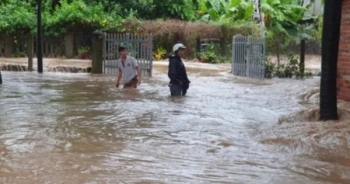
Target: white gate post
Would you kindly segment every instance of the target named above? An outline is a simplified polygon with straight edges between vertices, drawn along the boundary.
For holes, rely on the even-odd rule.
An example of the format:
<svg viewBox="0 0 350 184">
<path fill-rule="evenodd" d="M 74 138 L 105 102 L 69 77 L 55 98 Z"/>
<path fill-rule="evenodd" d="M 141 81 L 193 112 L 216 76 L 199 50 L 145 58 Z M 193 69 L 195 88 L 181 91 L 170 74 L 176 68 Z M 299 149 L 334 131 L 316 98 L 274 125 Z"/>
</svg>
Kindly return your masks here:
<svg viewBox="0 0 350 184">
<path fill-rule="evenodd" d="M 149 59 L 148 57 L 149 61 L 149 68 L 150 66 L 149 73 L 149 77 L 152 77 L 153 67 L 153 36 L 151 33 L 149 36 L 149 44 L 148 51 Z"/>
<path fill-rule="evenodd" d="M 233 36 L 232 41 L 232 60 L 231 58 L 232 62 L 231 67 L 231 72 L 234 76 L 234 68 L 235 58 L 234 60 L 235 56 L 235 46 L 236 42 L 235 44 L 235 37 L 237 36 Z"/>
<path fill-rule="evenodd" d="M 250 64 L 251 60 L 250 62 L 251 58 L 251 36 L 248 36 L 246 47 L 247 47 L 246 49 L 247 53 L 246 60 L 246 76 L 249 77 Z"/>
</svg>

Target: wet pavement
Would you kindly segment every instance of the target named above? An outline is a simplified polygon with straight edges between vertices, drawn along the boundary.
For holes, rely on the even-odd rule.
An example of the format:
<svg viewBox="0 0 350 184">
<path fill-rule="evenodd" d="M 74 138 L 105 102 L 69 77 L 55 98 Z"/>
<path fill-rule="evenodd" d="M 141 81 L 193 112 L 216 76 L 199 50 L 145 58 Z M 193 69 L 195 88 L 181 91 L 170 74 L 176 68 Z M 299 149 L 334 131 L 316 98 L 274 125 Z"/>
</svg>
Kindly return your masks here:
<svg viewBox="0 0 350 184">
<path fill-rule="evenodd" d="M 2 72 L 4 83 L 0 88 L 0 183 L 133 183 L 137 184 L 150 183 L 209 183 L 306 184 L 350 183 L 350 154 L 349 145 L 350 123 L 339 122 L 333 123 L 279 122 L 280 117 L 304 109 L 317 106 L 317 100 L 312 102 L 313 92 L 305 93 L 319 84 L 320 79 L 316 77 L 302 81 L 291 79 L 276 79 L 261 81 L 237 78 L 212 71 L 189 70 L 191 85 L 187 96 L 183 98 L 170 98 L 164 68 L 158 68 L 153 78 L 143 80 L 138 90 L 115 89 L 114 85 L 115 77 L 85 74 L 49 73 L 41 74 L 25 72 Z"/>
</svg>

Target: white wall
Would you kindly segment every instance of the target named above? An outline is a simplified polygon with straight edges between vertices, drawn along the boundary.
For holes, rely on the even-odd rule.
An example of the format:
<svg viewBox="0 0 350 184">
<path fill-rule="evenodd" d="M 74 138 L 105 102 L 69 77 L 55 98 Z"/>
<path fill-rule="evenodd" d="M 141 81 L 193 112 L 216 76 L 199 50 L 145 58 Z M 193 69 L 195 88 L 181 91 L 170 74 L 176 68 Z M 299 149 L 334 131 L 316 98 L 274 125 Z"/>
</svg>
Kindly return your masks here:
<svg viewBox="0 0 350 184">
<path fill-rule="evenodd" d="M 322 0 L 315 0 L 314 4 L 313 2 L 310 8 L 308 9 L 310 9 L 310 13 L 312 13 L 318 15 L 322 13 L 323 11 L 323 7 L 324 5 L 322 4 Z M 304 5 L 308 4 L 311 1 L 309 0 L 304 0 Z"/>
</svg>

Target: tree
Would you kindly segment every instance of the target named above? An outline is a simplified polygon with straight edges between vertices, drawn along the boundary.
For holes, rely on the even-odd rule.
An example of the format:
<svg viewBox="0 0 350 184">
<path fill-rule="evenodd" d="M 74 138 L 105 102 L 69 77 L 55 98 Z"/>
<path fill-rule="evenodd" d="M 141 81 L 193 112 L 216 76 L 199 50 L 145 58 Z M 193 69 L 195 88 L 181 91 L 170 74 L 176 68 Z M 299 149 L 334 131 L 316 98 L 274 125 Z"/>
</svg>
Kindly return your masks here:
<svg viewBox="0 0 350 184">
<path fill-rule="evenodd" d="M 119 12 L 118 10 L 119 15 L 125 18 L 136 17 L 140 19 L 150 20 L 171 18 L 184 20 L 189 21 L 193 21 L 197 19 L 196 10 L 198 7 L 198 0 L 84 0 L 85 4 L 101 3 L 105 7 L 105 11 L 109 11 L 110 7 L 118 6 Z"/>
<path fill-rule="evenodd" d="M 129 3 L 119 3 L 125 5 L 122 7 L 128 8 L 132 7 L 137 12 L 137 16 L 143 19 L 151 20 L 156 19 L 164 19 L 168 18 L 177 19 L 188 21 L 196 20 L 196 12 L 197 2 L 192 0 L 138 0 L 139 2 L 130 3 L 133 1 L 128 0 L 124 0 Z"/>
<path fill-rule="evenodd" d="M 70 32 L 78 28 L 82 29 L 87 29 L 89 28 L 105 30 L 106 29 L 119 29 L 122 19 L 118 14 L 118 9 L 112 9 L 108 12 L 105 11 L 102 3 L 98 2 L 91 2 L 90 4 L 86 4 L 84 0 L 76 0 L 72 1 L 68 0 L 60 0 L 59 3 L 52 12 L 50 11 L 52 6 L 52 2 L 48 1 L 44 4 L 43 9 L 43 24 L 45 29 L 50 31 L 46 31 L 46 34 L 59 34 L 65 32 Z"/>
<path fill-rule="evenodd" d="M 15 32 L 19 32 L 26 33 L 33 31 L 35 28 L 35 15 L 35 8 L 31 6 L 31 3 L 26 1 L 8 0 L 6 1 L 1 1 L 0 4 L 0 33 L 3 34 L 11 34 Z"/>
<path fill-rule="evenodd" d="M 324 9 L 323 23 L 322 40 L 322 58 L 321 75 L 320 98 L 320 120 L 324 121 L 329 120 L 334 120 L 338 119 L 337 104 L 337 87 L 336 82 L 338 53 L 340 30 L 341 16 L 341 12 L 342 0 L 325 0 Z"/>
<path fill-rule="evenodd" d="M 231 24 L 238 21 L 250 21 L 252 20 L 252 16 L 254 12 L 254 3 L 250 0 L 202 0 L 198 1 L 199 5 L 198 14 L 202 16 L 201 19 L 207 21 L 212 21 Z"/>
<path fill-rule="evenodd" d="M 302 6 L 301 2 L 293 0 L 262 0 L 261 8 L 264 14 L 264 23 L 266 28 L 266 32 L 267 44 L 272 46 L 276 51 L 278 66 L 280 63 L 280 56 L 281 52 L 285 51 L 287 47 L 292 41 L 296 41 L 301 35 L 296 34 L 301 32 L 302 25 L 300 23 L 304 18 L 304 13 L 308 11 L 308 9 Z"/>
</svg>

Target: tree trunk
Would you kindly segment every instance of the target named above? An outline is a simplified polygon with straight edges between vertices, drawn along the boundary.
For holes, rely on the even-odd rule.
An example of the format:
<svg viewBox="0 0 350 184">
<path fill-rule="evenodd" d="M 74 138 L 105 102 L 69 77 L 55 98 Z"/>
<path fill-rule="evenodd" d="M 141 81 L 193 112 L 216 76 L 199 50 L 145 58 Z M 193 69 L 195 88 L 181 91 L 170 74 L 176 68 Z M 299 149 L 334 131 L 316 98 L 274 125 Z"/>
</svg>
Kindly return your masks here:
<svg viewBox="0 0 350 184">
<path fill-rule="evenodd" d="M 300 77 L 303 78 L 305 73 L 304 71 L 305 67 L 305 39 L 302 39 L 300 45 L 300 61 L 299 65 Z"/>
<path fill-rule="evenodd" d="M 278 64 L 276 65 L 280 66 L 280 49 L 279 51 L 280 45 L 279 39 L 278 37 L 275 43 L 276 50 L 277 62 Z"/>
<path fill-rule="evenodd" d="M 324 121 L 329 120 L 334 120 L 338 119 L 337 104 L 337 83 L 336 79 L 337 75 L 337 68 L 338 52 L 340 31 L 341 13 L 342 0 L 325 0 L 324 9 L 323 21 L 324 23 L 323 27 L 322 40 L 322 60 L 321 75 L 320 98 L 320 120 Z"/>
</svg>

